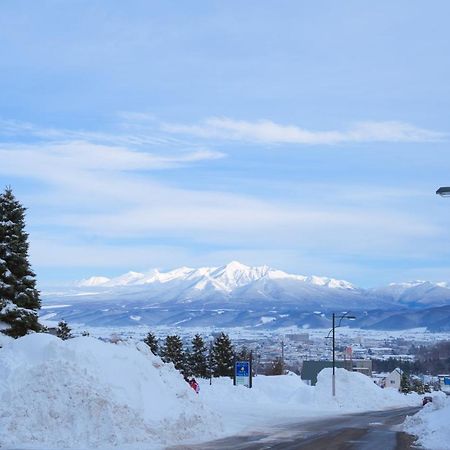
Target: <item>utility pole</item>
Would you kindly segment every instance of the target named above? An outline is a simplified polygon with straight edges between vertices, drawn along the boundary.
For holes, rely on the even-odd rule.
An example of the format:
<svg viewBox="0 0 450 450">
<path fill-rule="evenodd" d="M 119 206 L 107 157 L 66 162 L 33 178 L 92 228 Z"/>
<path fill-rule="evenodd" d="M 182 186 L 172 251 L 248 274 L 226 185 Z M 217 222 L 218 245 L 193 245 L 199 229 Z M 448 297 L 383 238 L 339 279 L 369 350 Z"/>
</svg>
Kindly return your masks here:
<svg viewBox="0 0 450 450">
<path fill-rule="evenodd" d="M 281 342 L 281 348 L 282 352 L 281 361 L 282 362 L 281 367 L 282 365 L 281 370 L 283 376 L 284 374 L 284 366 L 285 368 L 284 359 L 284 348 L 285 344 L 283 339 Z"/>
<path fill-rule="evenodd" d="M 333 311 L 332 318 L 332 395 L 334 398 L 335 394 L 335 314 Z"/>
<path fill-rule="evenodd" d="M 210 385 L 212 385 L 212 352 L 212 348 L 213 344 L 211 339 L 210 341 L 209 352 L 209 369 L 210 381 Z"/>
</svg>

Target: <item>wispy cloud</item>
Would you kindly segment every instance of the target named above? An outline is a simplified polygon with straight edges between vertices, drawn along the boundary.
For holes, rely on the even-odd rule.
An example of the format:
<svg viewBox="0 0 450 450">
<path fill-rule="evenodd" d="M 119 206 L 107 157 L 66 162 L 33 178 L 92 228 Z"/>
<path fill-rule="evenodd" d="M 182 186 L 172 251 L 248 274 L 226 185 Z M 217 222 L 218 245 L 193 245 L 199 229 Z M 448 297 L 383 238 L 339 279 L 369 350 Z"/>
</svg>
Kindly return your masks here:
<svg viewBox="0 0 450 450">
<path fill-rule="evenodd" d="M 223 153 L 207 150 L 195 150 L 166 155 L 134 150 L 123 147 L 102 145 L 84 141 L 71 141 L 71 142 L 36 144 L 0 144 L 0 158 L 2 162 L 0 172 L 11 175 L 15 174 L 20 175 L 23 171 L 24 175 L 29 176 L 28 169 L 34 167 L 38 174 L 50 171 L 57 176 L 66 172 L 85 171 L 117 172 L 164 169 L 174 168 L 186 164 L 222 158 Z"/>
<path fill-rule="evenodd" d="M 212 188 L 192 189 L 158 180 L 150 175 L 143 176 L 142 171 L 169 169 L 222 157 L 220 153 L 198 150 L 164 156 L 128 148 L 81 141 L 66 142 L 42 142 L 31 144 L 0 144 L 0 175 L 18 177 L 39 182 L 47 191 L 45 197 L 34 201 L 61 208 L 58 213 L 36 215 L 34 224 L 64 228 L 85 236 L 100 236 L 112 239 L 142 239 L 148 236 L 170 237 L 174 239 L 184 239 L 192 245 L 199 242 L 211 245 L 267 245 L 267 235 L 275 246 L 293 243 L 297 245 L 319 247 L 314 236 L 321 235 L 321 245 L 339 247 L 341 242 L 350 247 L 367 249 L 366 235 L 372 235 L 371 243 L 377 242 L 379 249 L 383 243 L 396 241 L 395 248 L 412 236 L 428 236 L 435 231 L 432 225 L 395 211 L 375 210 L 347 204 L 336 207 L 313 205 L 303 202 L 286 202 L 254 195 L 216 190 Z M 390 241 L 380 230 L 389 230 Z"/>
<path fill-rule="evenodd" d="M 0 119 L 0 136 L 31 137 L 47 141 L 72 141 L 77 140 L 121 146 L 138 146 L 175 145 L 182 144 L 179 140 L 165 133 L 158 132 L 154 127 L 133 126 L 133 123 L 137 125 L 148 115 L 130 114 L 123 115 L 121 122 L 115 126 L 120 131 L 112 132 L 103 132 L 84 130 L 77 130 L 61 128 L 44 127 L 26 122 L 8 120 Z"/>
<path fill-rule="evenodd" d="M 8 181 L 20 178 L 33 183 L 26 200 L 31 220 L 31 253 L 43 268 L 50 266 L 56 261 L 59 268 L 94 264 L 118 267 L 134 260 L 139 267 L 157 265 L 158 258 L 165 267 L 202 260 L 206 263 L 207 256 L 222 249 L 225 255 L 254 255 L 289 254 L 294 248 L 297 253 L 328 255 L 354 254 L 389 255 L 411 255 L 411 241 L 426 240 L 440 231 L 431 220 L 383 202 L 359 201 L 345 191 L 304 186 L 295 185 L 301 192 L 326 190 L 331 199 L 314 203 L 308 200 L 309 195 L 301 195 L 286 199 L 281 196 L 267 196 L 264 191 L 250 193 L 235 189 L 233 174 L 218 188 L 194 183 L 186 171 L 179 180 L 154 175 L 152 171 L 189 170 L 193 165 L 204 166 L 225 155 L 200 145 L 191 145 L 186 149 L 182 144 L 166 147 L 159 145 L 114 144 L 108 133 L 89 133 L 42 129 L 34 125 L 12 124 L 2 131 L 15 136 L 14 142 L 0 144 L 0 178 Z M 391 192 L 382 192 L 384 197 L 394 198 Z M 37 139 L 21 139 L 17 134 Z M 138 121 L 143 119 L 135 116 L 127 118 Z M 155 253 L 146 259 L 146 251 Z M 379 198 L 375 188 L 371 195 Z"/>
<path fill-rule="evenodd" d="M 165 123 L 161 126 L 163 130 L 170 133 L 196 136 L 202 138 L 208 138 L 280 144 L 289 144 L 328 145 L 348 143 L 375 142 L 434 142 L 446 139 L 447 134 L 414 126 L 408 123 L 394 121 L 372 122 L 358 122 L 345 130 L 313 131 L 293 125 L 282 125 L 268 120 L 250 121 L 237 120 L 225 117 L 212 117 L 194 125 Z"/>
</svg>

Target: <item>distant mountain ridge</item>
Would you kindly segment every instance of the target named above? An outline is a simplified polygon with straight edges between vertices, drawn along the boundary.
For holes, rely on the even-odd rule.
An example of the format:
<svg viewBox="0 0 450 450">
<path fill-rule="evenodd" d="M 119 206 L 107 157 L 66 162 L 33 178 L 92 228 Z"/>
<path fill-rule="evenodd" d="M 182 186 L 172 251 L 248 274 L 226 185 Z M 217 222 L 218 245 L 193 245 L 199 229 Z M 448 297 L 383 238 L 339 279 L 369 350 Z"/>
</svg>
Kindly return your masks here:
<svg viewBox="0 0 450 450">
<path fill-rule="evenodd" d="M 365 319 L 359 321 L 359 325 L 377 328 L 381 322 L 393 329 L 402 326 L 404 312 L 416 311 L 415 315 L 408 315 L 409 320 L 403 322 L 431 328 L 439 316 L 429 311 L 433 308 L 450 306 L 450 289 L 447 283 L 433 283 L 425 281 L 398 283 L 375 289 L 362 289 L 346 281 L 327 277 L 296 275 L 266 266 L 251 267 L 233 260 L 226 266 L 193 268 L 183 267 L 165 272 L 153 270 L 146 273 L 132 272 L 113 278 L 96 276 L 78 282 L 74 288 L 57 293 L 48 293 L 43 296 L 46 310 L 56 318 L 62 317 L 93 325 L 119 324 L 123 325 L 142 324 L 189 326 L 207 325 L 276 327 L 283 326 L 328 326 L 329 311 L 350 310 L 364 312 Z M 64 308 L 52 307 L 56 302 L 67 304 Z M 428 309 L 427 318 L 422 320 L 422 313 Z M 366 311 L 373 311 L 369 318 Z"/>
<path fill-rule="evenodd" d="M 204 267 L 196 269 L 187 267 L 182 267 L 166 272 L 161 272 L 156 269 L 148 273 L 130 272 L 115 278 L 111 278 L 96 276 L 89 278 L 78 283 L 78 287 L 112 287 L 149 284 L 158 282 L 163 283 L 175 280 L 198 280 L 197 289 L 203 289 L 209 281 L 212 286 L 219 290 L 230 291 L 235 288 L 243 286 L 263 278 L 272 279 L 292 279 L 320 286 L 326 286 L 331 288 L 352 289 L 356 289 L 353 285 L 346 281 L 325 277 L 296 275 L 287 273 L 277 269 L 273 269 L 266 265 L 262 266 L 251 267 L 236 261 L 233 261 L 222 267 Z"/>
</svg>

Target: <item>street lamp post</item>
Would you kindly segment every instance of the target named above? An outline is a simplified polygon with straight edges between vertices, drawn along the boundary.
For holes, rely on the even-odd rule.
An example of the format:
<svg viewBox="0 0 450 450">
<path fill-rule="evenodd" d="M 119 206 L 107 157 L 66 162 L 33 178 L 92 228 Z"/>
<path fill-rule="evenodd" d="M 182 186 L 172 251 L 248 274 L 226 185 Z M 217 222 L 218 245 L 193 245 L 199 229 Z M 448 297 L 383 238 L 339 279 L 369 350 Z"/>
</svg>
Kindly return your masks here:
<svg viewBox="0 0 450 450">
<path fill-rule="evenodd" d="M 333 311 L 332 320 L 332 372 L 332 395 L 334 398 L 335 394 L 335 327 L 335 314 Z"/>
<path fill-rule="evenodd" d="M 332 333 L 332 395 L 334 398 L 336 394 L 335 371 L 335 367 L 336 363 L 335 356 L 335 329 L 340 327 L 341 323 L 343 319 L 354 320 L 357 318 L 351 315 L 347 312 L 343 313 L 339 318 L 338 326 L 336 323 L 336 313 L 332 312 L 332 328 L 328 334 L 327 338 L 329 338 L 330 333 Z"/>
</svg>

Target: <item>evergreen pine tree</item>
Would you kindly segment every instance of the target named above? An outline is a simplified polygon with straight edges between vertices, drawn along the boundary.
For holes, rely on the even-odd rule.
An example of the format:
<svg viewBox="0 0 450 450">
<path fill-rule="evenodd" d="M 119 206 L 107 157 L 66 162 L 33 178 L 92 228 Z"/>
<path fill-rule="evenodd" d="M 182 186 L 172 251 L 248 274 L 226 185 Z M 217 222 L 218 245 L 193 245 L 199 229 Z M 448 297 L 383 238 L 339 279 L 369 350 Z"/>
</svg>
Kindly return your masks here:
<svg viewBox="0 0 450 450">
<path fill-rule="evenodd" d="M 283 373 L 283 363 L 281 358 L 277 357 L 272 362 L 271 360 L 270 365 L 267 370 L 267 375 L 282 375 Z"/>
<path fill-rule="evenodd" d="M 411 387 L 410 380 L 408 376 L 405 372 L 403 372 L 401 377 L 401 381 L 400 390 L 401 392 L 407 394 L 407 393 L 411 392 Z"/>
<path fill-rule="evenodd" d="M 68 325 L 64 320 L 61 320 L 58 324 L 57 333 L 57 337 L 58 337 L 63 340 L 66 340 L 72 338 L 71 329 Z"/>
<path fill-rule="evenodd" d="M 162 349 L 162 359 L 166 362 L 172 362 L 177 370 L 184 371 L 185 367 L 185 357 L 183 349 L 183 344 L 181 338 L 177 335 L 170 335 L 166 337 L 164 345 Z"/>
<path fill-rule="evenodd" d="M 9 327 L 2 332 L 13 337 L 23 336 L 30 331 L 41 331 L 41 327 L 38 322 L 38 316 L 37 312 L 40 308 L 39 292 L 36 288 L 36 280 L 28 260 L 28 235 L 25 231 L 25 209 L 17 200 L 8 186 L 3 194 L 0 194 L 0 322 L 6 323 Z"/>
<path fill-rule="evenodd" d="M 181 371 L 184 376 L 189 377 L 194 376 L 191 363 L 192 363 L 192 359 L 191 361 L 192 356 L 191 351 L 189 347 L 184 348 L 184 360 L 183 367 Z"/>
<path fill-rule="evenodd" d="M 200 335 L 196 334 L 192 340 L 192 349 L 189 360 L 190 362 L 190 371 L 195 377 L 208 378 L 207 348 L 204 341 Z"/>
<path fill-rule="evenodd" d="M 151 332 L 149 332 L 145 338 L 144 341 L 144 343 L 148 345 L 151 351 L 154 355 L 157 355 L 158 353 L 158 340 L 156 336 Z"/>
<path fill-rule="evenodd" d="M 236 357 L 237 360 L 244 361 L 249 361 L 250 359 L 250 350 L 245 346 L 243 346 L 237 354 Z"/>
<path fill-rule="evenodd" d="M 222 332 L 215 340 L 213 345 L 212 354 L 213 373 L 215 377 L 222 376 L 226 376 L 233 377 L 233 370 L 234 352 L 232 344 L 228 335 Z"/>
</svg>

